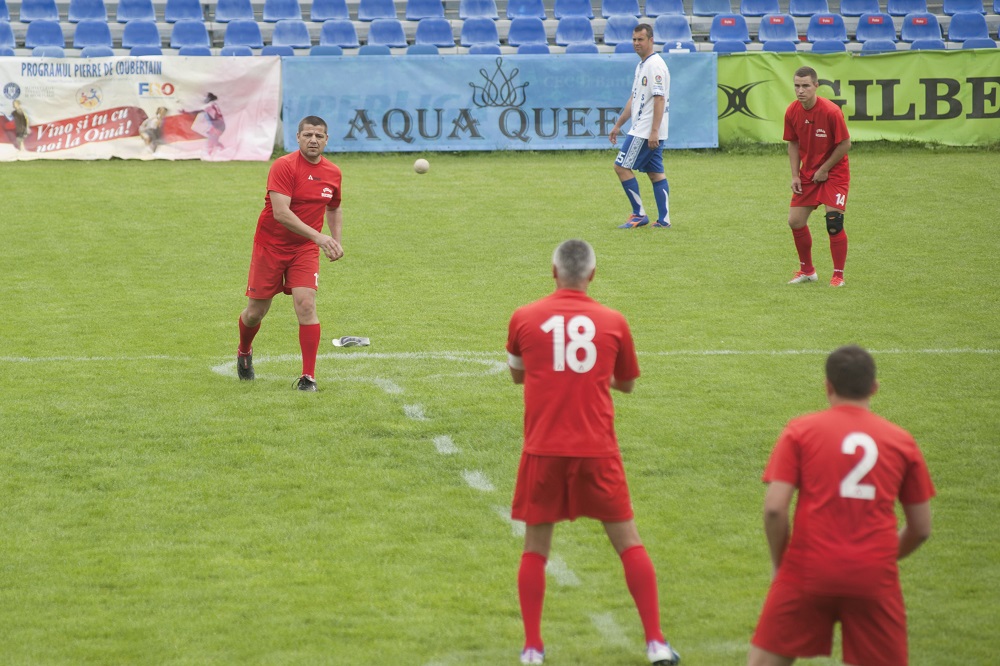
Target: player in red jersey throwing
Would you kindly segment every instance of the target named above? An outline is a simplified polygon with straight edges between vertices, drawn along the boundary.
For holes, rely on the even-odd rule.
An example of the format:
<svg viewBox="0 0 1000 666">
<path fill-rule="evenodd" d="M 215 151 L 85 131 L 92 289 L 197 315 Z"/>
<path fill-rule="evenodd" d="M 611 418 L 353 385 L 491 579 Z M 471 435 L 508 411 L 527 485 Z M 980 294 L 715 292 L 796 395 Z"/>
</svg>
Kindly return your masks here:
<svg viewBox="0 0 1000 666">
<path fill-rule="evenodd" d="M 796 659 L 830 654 L 834 624 L 841 622 L 844 662 L 859 666 L 905 666 L 908 662 L 906 619 L 897 564 L 931 536 L 930 498 L 936 493 L 921 453 L 910 433 L 869 411 L 869 400 L 878 388 L 873 357 L 860 347 L 848 346 L 835 350 L 826 361 L 827 410 L 793 419 L 779 437 L 762 478 L 769 484 L 764 501 L 764 526 L 775 574 L 750 649 L 748 666 L 789 666 Z M 798 495 L 793 528 L 789 539 L 789 507 L 797 489 Z M 896 500 L 902 504 L 906 525 L 897 531 Z"/>
<path fill-rule="evenodd" d="M 652 664 L 665 666 L 679 663 L 679 657 L 662 636 L 656 573 L 637 531 L 614 424 L 614 410 L 610 389 L 631 393 L 639 371 L 632 335 L 623 314 L 595 302 L 586 293 L 595 272 L 596 260 L 593 248 L 583 240 L 568 240 L 558 246 L 552 258 L 556 292 L 515 311 L 510 321 L 507 345 L 510 371 L 514 384 L 524 384 L 524 446 L 514 492 L 512 518 L 526 522 L 525 542 L 518 575 L 518 589 L 526 640 L 521 656 L 522 664 L 542 664 L 545 656 L 540 624 L 545 591 L 545 571 L 555 523 L 584 516 L 601 521 L 623 564 L 627 586 L 637 606 L 647 642 L 647 656 Z"/>
<path fill-rule="evenodd" d="M 807 223 L 810 215 L 819 205 L 825 205 L 825 218 L 833 263 L 832 287 L 844 286 L 844 267 L 847 255 L 848 240 L 844 225 L 844 215 L 850 182 L 850 174 L 847 154 L 852 145 L 842 110 L 831 101 L 817 96 L 818 73 L 810 67 L 801 67 L 795 72 L 793 81 L 797 100 L 785 112 L 783 139 L 788 142 L 792 196 L 788 220 L 799 258 L 800 267 L 788 284 L 815 282 L 818 278 L 812 260 L 812 237 Z"/>
<path fill-rule="evenodd" d="M 265 204 L 257 223 L 247 288 L 248 304 L 238 320 L 240 337 L 237 359 L 237 373 L 240 380 L 253 380 L 252 342 L 277 293 L 291 294 L 299 326 L 299 340 L 302 357 L 302 374 L 296 383 L 296 389 L 304 391 L 316 391 L 315 368 L 321 332 L 315 304 L 318 285 L 320 250 L 331 262 L 340 259 L 344 253 L 340 243 L 342 230 L 341 189 L 342 176 L 339 168 L 322 156 L 328 139 L 326 122 L 322 118 L 310 115 L 300 121 L 297 133 L 298 150 L 275 160 L 269 171 Z M 329 228 L 329 236 L 322 233 L 324 218 Z"/>
</svg>

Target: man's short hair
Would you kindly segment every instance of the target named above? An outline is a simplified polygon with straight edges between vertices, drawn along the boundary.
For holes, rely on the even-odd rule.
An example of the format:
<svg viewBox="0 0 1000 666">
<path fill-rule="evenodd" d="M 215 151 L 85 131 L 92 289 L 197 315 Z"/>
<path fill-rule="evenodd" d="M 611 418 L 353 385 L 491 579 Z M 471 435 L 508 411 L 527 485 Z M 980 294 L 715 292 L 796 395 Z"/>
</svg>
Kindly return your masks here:
<svg viewBox="0 0 1000 666">
<path fill-rule="evenodd" d="M 864 349 L 856 345 L 849 345 L 838 348 L 828 356 L 825 369 L 827 379 L 833 387 L 836 394 L 842 398 L 858 400 L 867 398 L 872 395 L 875 387 L 876 373 L 876 366 L 873 357 Z"/>
<path fill-rule="evenodd" d="M 633 31 L 633 34 L 640 32 L 644 32 L 648 38 L 652 40 L 654 36 L 654 33 L 652 25 L 645 23 L 640 23 L 636 25 Z"/>
<path fill-rule="evenodd" d="M 305 125 L 322 126 L 325 134 L 328 130 L 327 122 L 318 116 L 308 116 L 303 118 L 298 125 L 297 133 L 301 133 Z"/>
<path fill-rule="evenodd" d="M 572 239 L 563 242 L 554 251 L 552 262 L 556 269 L 558 277 L 566 283 L 577 284 L 587 281 L 596 266 L 596 255 L 591 245 L 585 241 L 577 239 Z"/>
<path fill-rule="evenodd" d="M 800 78 L 807 77 L 811 79 L 815 85 L 818 81 L 818 75 L 815 69 L 811 67 L 807 66 L 802 66 L 795 71 L 794 76 Z"/>
</svg>

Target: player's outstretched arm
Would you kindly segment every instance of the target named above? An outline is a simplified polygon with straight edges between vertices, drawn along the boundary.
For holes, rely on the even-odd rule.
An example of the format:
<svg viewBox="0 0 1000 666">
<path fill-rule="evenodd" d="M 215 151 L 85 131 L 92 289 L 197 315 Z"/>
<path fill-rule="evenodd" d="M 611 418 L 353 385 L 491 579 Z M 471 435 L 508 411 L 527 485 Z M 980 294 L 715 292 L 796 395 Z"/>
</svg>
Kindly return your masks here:
<svg viewBox="0 0 1000 666">
<path fill-rule="evenodd" d="M 929 501 L 917 504 L 903 504 L 903 510 L 906 523 L 899 532 L 899 549 L 897 559 L 903 559 L 922 545 L 931 536 L 931 514 Z"/>
</svg>

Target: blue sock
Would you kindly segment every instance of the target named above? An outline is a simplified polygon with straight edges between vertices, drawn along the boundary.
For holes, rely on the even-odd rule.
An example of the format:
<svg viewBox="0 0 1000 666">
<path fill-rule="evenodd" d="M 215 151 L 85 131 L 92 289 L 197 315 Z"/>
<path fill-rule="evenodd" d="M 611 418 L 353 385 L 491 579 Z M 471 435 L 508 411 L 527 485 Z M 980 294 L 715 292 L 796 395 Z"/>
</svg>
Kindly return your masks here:
<svg viewBox="0 0 1000 666">
<path fill-rule="evenodd" d="M 626 181 L 621 182 L 632 208 L 633 214 L 638 215 L 644 214 L 637 178 L 634 177 Z"/>
<path fill-rule="evenodd" d="M 669 214 L 669 207 L 668 203 L 669 193 L 669 185 L 667 179 L 653 183 L 653 189 L 659 214 L 658 221 L 662 221 L 667 219 Z"/>
</svg>

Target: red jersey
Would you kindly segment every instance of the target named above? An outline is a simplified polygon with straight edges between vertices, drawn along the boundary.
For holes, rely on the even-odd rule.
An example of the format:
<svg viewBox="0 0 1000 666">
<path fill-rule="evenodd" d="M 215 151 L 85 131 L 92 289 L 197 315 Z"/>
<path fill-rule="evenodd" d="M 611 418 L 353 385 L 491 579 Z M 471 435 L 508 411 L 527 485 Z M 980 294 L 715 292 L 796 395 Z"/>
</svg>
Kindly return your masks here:
<svg viewBox="0 0 1000 666">
<path fill-rule="evenodd" d="M 321 158 L 319 163 L 313 165 L 297 150 L 275 160 L 269 171 L 264 207 L 258 219 L 255 241 L 280 250 L 294 250 L 312 241 L 287 229 L 274 218 L 270 195 L 272 191 L 291 197 L 290 209 L 303 222 L 318 231 L 322 232 L 326 209 L 337 209 L 341 203 L 341 189 L 342 175 L 340 169 L 326 158 Z"/>
<path fill-rule="evenodd" d="M 935 493 L 925 461 L 911 434 L 863 407 L 842 405 L 791 420 L 779 438 L 763 475 L 764 482 L 783 481 L 799 488 L 791 538 L 778 573 L 789 577 L 807 592 L 843 596 L 875 597 L 898 584 L 898 539 L 895 500 L 912 505 L 928 501 Z"/>
<path fill-rule="evenodd" d="M 801 161 L 800 174 L 802 181 L 811 181 L 813 175 L 830 156 L 838 144 L 850 138 L 842 110 L 831 101 L 817 96 L 815 105 L 807 111 L 799 101 L 793 102 L 786 110 L 784 122 L 784 141 L 798 141 Z M 849 181 L 849 164 L 847 154 L 830 169 L 830 179 Z"/>
<path fill-rule="evenodd" d="M 525 370 L 524 393 L 524 452 L 535 455 L 571 457 L 601 457 L 619 454 L 614 424 L 614 410 L 610 390 L 611 377 L 627 382 L 640 376 L 633 340 L 627 322 L 622 314 L 595 301 L 583 292 L 569 289 L 558 289 L 555 293 L 515 310 L 509 325 L 507 350 L 511 356 L 520 358 Z"/>
</svg>

